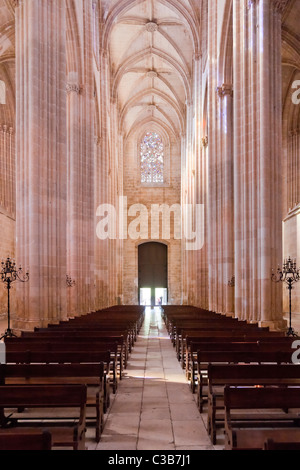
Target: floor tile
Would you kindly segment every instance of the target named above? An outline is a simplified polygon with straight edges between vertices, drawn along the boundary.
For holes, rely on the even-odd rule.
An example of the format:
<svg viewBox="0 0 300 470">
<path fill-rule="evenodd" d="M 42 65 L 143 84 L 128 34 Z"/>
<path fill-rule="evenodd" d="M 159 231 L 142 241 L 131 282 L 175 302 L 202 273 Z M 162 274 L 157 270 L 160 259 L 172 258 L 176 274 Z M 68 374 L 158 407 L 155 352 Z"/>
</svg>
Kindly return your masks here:
<svg viewBox="0 0 300 470">
<path fill-rule="evenodd" d="M 213 448 L 205 427 L 205 421 L 200 414 L 183 370 L 176 357 L 176 353 L 162 320 L 160 310 L 147 312 L 145 321 L 129 359 L 127 368 L 124 372 L 125 377 L 120 383 L 119 389 L 107 416 L 104 432 L 101 441 L 97 446 L 97 450 L 194 450 L 212 450 Z"/>
</svg>

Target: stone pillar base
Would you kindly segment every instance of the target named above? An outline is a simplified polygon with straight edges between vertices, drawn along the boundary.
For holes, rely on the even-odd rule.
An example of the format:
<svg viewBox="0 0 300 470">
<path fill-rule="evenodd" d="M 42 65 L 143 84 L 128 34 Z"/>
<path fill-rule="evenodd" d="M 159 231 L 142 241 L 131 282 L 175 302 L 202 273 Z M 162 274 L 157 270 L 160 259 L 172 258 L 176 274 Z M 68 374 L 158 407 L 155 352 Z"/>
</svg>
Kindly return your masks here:
<svg viewBox="0 0 300 470">
<path fill-rule="evenodd" d="M 283 319 L 282 320 L 272 321 L 263 321 L 259 322 L 259 327 L 269 327 L 270 331 L 286 331 L 288 327 L 287 325 L 287 321 Z"/>
</svg>

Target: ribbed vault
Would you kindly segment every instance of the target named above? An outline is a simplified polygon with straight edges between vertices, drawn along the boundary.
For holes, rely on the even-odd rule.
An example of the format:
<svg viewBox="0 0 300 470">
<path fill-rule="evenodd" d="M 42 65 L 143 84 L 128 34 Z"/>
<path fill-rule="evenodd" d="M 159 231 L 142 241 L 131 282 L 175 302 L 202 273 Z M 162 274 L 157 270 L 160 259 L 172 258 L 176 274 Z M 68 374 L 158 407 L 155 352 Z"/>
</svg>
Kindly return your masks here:
<svg viewBox="0 0 300 470">
<path fill-rule="evenodd" d="M 119 106 L 121 131 L 125 137 L 129 135 L 134 127 L 139 123 L 147 121 L 158 122 L 166 129 L 170 129 L 177 138 L 185 132 L 186 104 L 192 100 L 192 86 L 193 58 L 199 51 L 199 39 L 197 33 L 197 12 L 189 1 L 174 1 L 154 0 L 136 1 L 132 0 L 127 2 L 111 2 L 106 24 L 103 47 L 108 49 L 109 55 L 112 80 L 111 91 L 113 100 L 117 100 Z"/>
</svg>

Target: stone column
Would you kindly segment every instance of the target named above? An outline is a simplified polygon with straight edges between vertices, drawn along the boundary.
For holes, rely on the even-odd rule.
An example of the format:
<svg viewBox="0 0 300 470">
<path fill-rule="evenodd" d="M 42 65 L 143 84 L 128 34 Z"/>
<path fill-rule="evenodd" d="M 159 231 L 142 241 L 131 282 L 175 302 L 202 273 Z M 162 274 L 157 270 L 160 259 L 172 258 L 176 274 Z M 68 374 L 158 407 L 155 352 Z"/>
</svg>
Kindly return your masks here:
<svg viewBox="0 0 300 470">
<path fill-rule="evenodd" d="M 208 152 L 207 170 L 208 174 L 207 197 L 207 206 L 208 214 L 207 221 L 208 245 L 207 258 L 209 274 L 209 309 L 223 314 L 232 315 L 234 311 L 233 290 L 228 286 L 228 282 L 234 274 L 233 198 L 233 164 L 232 147 L 233 97 L 232 85 L 224 82 L 224 71 L 220 66 L 220 54 L 218 40 L 218 13 L 213 3 L 209 3 L 209 10 L 208 47 L 209 53 L 208 76 Z"/>
<path fill-rule="evenodd" d="M 222 313 L 229 315 L 234 315 L 234 288 L 228 284 L 232 279 L 234 275 L 234 207 L 233 170 L 233 156 L 232 152 L 233 130 L 233 89 L 231 84 L 225 84 L 217 88 L 217 94 L 219 98 L 220 132 L 219 138 L 220 142 L 220 150 L 218 158 L 220 159 L 221 177 L 219 188 L 221 200 L 220 209 L 221 238 L 220 242 L 222 249 L 220 260 L 220 267 L 222 274 Z"/>
<path fill-rule="evenodd" d="M 69 288 L 68 316 L 77 316 L 86 314 L 94 309 L 95 292 L 94 279 L 94 239 L 95 235 L 94 192 L 94 116 L 95 110 L 94 99 L 92 28 L 92 2 L 82 2 L 82 31 L 81 40 L 73 52 L 78 55 L 77 59 L 81 66 L 81 70 L 73 70 L 71 64 L 68 75 L 67 94 L 68 154 L 68 213 L 67 236 L 67 260 L 68 274 L 76 283 L 74 287 Z"/>
<path fill-rule="evenodd" d="M 66 185 L 67 178 L 66 115 L 66 44 L 65 3 L 60 0 L 19 0 L 16 4 L 16 154 L 17 161 L 16 180 L 16 261 L 25 269 L 29 268 L 30 280 L 27 284 L 16 284 L 17 296 L 17 319 L 14 325 L 15 329 L 31 329 L 37 326 L 45 326 L 49 323 L 58 321 L 66 316 Z"/>
<path fill-rule="evenodd" d="M 15 218 L 15 206 L 16 202 L 15 191 L 15 136 L 14 129 L 10 126 L 0 124 L 0 205 L 9 217 Z"/>
<path fill-rule="evenodd" d="M 207 270 L 207 246 L 208 242 L 207 235 L 207 212 L 206 195 L 207 191 L 206 176 L 207 169 L 206 167 L 207 145 L 207 140 L 205 139 L 206 131 L 204 123 L 205 118 L 204 117 L 205 112 L 203 108 L 202 83 L 202 70 L 203 64 L 201 55 L 195 58 L 195 78 L 196 82 L 195 87 L 195 142 L 196 160 L 195 164 L 196 168 L 195 183 L 195 202 L 204 206 L 204 213 L 203 228 L 204 244 L 201 249 L 195 253 L 196 275 L 196 305 L 201 308 L 207 309 L 208 307 L 207 299 L 208 295 Z"/>
<path fill-rule="evenodd" d="M 110 96 L 108 82 L 109 72 L 107 51 L 101 49 L 100 60 L 99 83 L 99 120 L 100 124 L 99 133 L 99 145 L 97 145 L 98 155 L 96 162 L 96 169 L 97 179 L 95 186 L 96 207 L 102 204 L 110 204 L 109 189 L 110 168 L 109 159 L 109 125 L 108 121 L 110 114 L 108 111 L 110 104 Z M 101 240 L 96 237 L 96 244 L 95 248 L 96 258 L 96 267 L 101 287 L 101 305 L 105 308 L 109 306 L 110 302 L 108 293 L 110 284 L 109 279 L 109 239 Z M 99 221 L 99 218 L 96 218 L 96 225 Z"/>
<path fill-rule="evenodd" d="M 233 0 L 234 54 L 234 153 L 235 177 L 235 270 L 236 283 L 235 290 L 236 313 L 238 317 L 250 321 L 256 321 L 271 327 L 282 327 L 282 287 L 271 282 L 271 270 L 282 262 L 281 178 L 281 128 L 282 124 L 281 93 L 281 15 L 285 2 L 272 0 Z"/>
</svg>

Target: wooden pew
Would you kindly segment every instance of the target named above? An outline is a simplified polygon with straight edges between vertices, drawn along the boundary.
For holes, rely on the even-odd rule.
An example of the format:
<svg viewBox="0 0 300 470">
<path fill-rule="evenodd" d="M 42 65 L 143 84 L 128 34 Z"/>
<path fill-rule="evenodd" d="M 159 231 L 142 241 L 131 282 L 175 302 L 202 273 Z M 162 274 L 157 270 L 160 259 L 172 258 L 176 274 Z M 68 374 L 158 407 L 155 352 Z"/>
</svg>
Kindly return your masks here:
<svg viewBox="0 0 300 470">
<path fill-rule="evenodd" d="M 198 375 L 197 400 L 200 413 L 202 413 L 204 404 L 207 402 L 208 393 L 206 389 L 208 385 L 208 368 L 209 364 L 286 364 L 290 364 L 292 359 L 291 353 L 286 351 L 239 351 L 238 352 L 232 351 L 198 351 L 197 367 Z"/>
<path fill-rule="evenodd" d="M 299 414 L 300 408 L 300 389 L 291 387 L 258 388 L 250 387 L 236 387 L 226 386 L 224 390 L 225 422 L 225 450 L 263 450 L 265 442 L 269 439 L 281 442 L 300 442 L 300 418 Z M 258 414 L 255 410 L 259 410 Z"/>
<path fill-rule="evenodd" d="M 4 431 L 0 429 L 0 451 L 52 451 L 52 436 L 50 432 L 46 430 L 42 431 L 30 430 L 23 432 L 21 430 L 10 432 Z"/>
<path fill-rule="evenodd" d="M 300 367 L 293 364 L 276 365 L 278 364 L 258 365 L 236 365 L 232 364 L 223 365 L 209 364 L 207 373 L 208 377 L 208 432 L 211 438 L 213 444 L 216 444 L 217 427 L 224 427 L 224 388 L 226 385 L 237 386 L 268 386 L 289 385 L 300 386 Z"/>
<path fill-rule="evenodd" d="M 87 408 L 92 410 L 92 415 L 87 415 L 86 420 L 87 424 L 91 424 L 95 425 L 95 436 L 96 442 L 99 442 L 103 431 L 104 419 L 104 414 L 107 410 L 109 403 L 107 400 L 107 383 L 108 379 L 104 371 L 104 367 L 103 363 L 97 364 L 26 364 L 0 365 L 0 385 L 25 385 L 68 384 L 82 384 L 87 386 L 87 400 L 86 404 Z"/>
<path fill-rule="evenodd" d="M 60 364 L 69 363 L 82 364 L 103 363 L 105 374 L 109 377 L 113 392 L 116 393 L 117 387 L 117 378 L 115 358 L 111 356 L 110 351 L 99 351 L 95 352 L 81 351 L 80 352 L 60 351 L 51 352 L 45 351 L 34 351 L 28 350 L 23 352 L 11 351 L 6 355 L 6 360 L 7 364 Z M 106 390 L 105 401 L 109 404 L 109 390 Z"/>
<path fill-rule="evenodd" d="M 300 442 L 275 442 L 274 439 L 269 439 L 265 442 L 264 449 L 265 450 L 285 451 L 300 451 Z"/>
<path fill-rule="evenodd" d="M 207 342 L 215 342 L 220 340 L 220 338 L 224 338 L 228 340 L 243 341 L 248 341 L 251 339 L 256 341 L 260 340 L 264 338 L 272 338 L 273 340 L 281 337 L 285 337 L 285 334 L 280 332 L 271 332 L 267 330 L 262 329 L 256 330 L 249 329 L 246 327 L 243 329 L 230 329 L 226 330 L 220 329 L 213 329 L 204 331 L 202 330 L 182 330 L 180 335 L 177 340 L 176 347 L 177 357 L 179 361 L 181 361 L 183 369 L 185 366 L 186 338 L 194 338 L 195 342 L 199 340 L 203 341 L 205 337 Z"/>
<path fill-rule="evenodd" d="M 110 351 L 111 357 L 114 358 L 116 365 L 119 379 L 122 380 L 122 376 L 125 365 L 125 360 L 124 353 L 122 349 L 122 344 L 114 343 L 107 341 L 98 340 L 98 338 L 91 338 L 89 342 L 87 335 L 86 337 L 78 338 L 70 336 L 63 338 L 53 336 L 55 337 L 49 337 L 43 338 L 39 337 L 21 338 L 8 338 L 6 341 L 6 353 L 15 352 L 23 352 L 28 350 L 33 351 L 53 352 L 57 351 L 64 352 L 78 352 L 82 351 L 91 352 L 101 352 Z"/>
<path fill-rule="evenodd" d="M 106 327 L 108 328 L 106 329 L 119 327 L 120 328 L 127 329 L 132 332 L 134 338 L 135 338 L 141 326 L 142 322 L 135 317 L 129 317 L 120 312 L 116 315 L 112 312 L 104 314 L 101 312 L 98 313 L 92 313 L 85 315 L 81 317 L 77 317 L 66 321 L 62 321 L 58 324 L 49 324 L 48 328 L 64 328 L 75 327 L 83 325 L 88 325 L 92 324 L 97 325 L 101 328 Z M 36 327 L 35 331 L 39 331 L 40 329 Z"/>
<path fill-rule="evenodd" d="M 163 309 L 162 317 L 166 325 L 168 331 L 171 331 L 171 326 L 179 322 L 194 321 L 209 321 L 213 322 L 214 320 L 226 322 L 234 324 L 241 324 L 250 325 L 246 321 L 242 321 L 238 319 L 233 317 L 229 317 L 218 313 L 203 309 L 195 307 L 185 306 L 164 306 Z M 259 326 L 256 323 L 255 326 Z"/>
<path fill-rule="evenodd" d="M 24 341 L 36 341 L 34 342 L 43 341 L 48 342 L 53 341 L 60 342 L 58 341 L 85 343 L 99 343 L 99 346 L 106 345 L 105 348 L 110 349 L 109 345 L 117 342 L 118 348 L 118 354 L 120 370 L 122 370 L 127 367 L 128 358 L 130 353 L 129 340 L 127 333 L 123 331 L 124 334 L 120 334 L 116 335 L 109 332 L 94 330 L 91 331 L 91 328 L 86 328 L 82 329 L 52 330 L 51 329 L 44 331 L 33 333 L 24 333 L 21 338 L 6 338 L 6 344 Z"/>
<path fill-rule="evenodd" d="M 220 329 L 246 329 L 256 330 L 259 328 L 257 324 L 247 324 L 247 322 L 241 321 L 234 319 L 225 317 L 221 318 L 217 318 L 211 319 L 211 318 L 187 320 L 180 320 L 173 322 L 170 328 L 170 336 L 173 343 L 176 344 L 177 339 L 178 335 L 180 337 L 182 330 L 198 330 L 200 331 Z M 263 329 L 266 331 L 269 331 L 268 327 Z"/>
<path fill-rule="evenodd" d="M 51 328 L 41 329 L 37 331 L 33 332 L 22 332 L 22 338 L 41 337 L 51 337 L 55 336 L 66 337 L 70 336 L 77 337 L 81 337 L 98 338 L 98 339 L 102 338 L 108 341 L 114 341 L 113 338 L 119 337 L 123 337 L 123 342 L 127 356 L 132 350 L 134 346 L 134 342 L 132 336 L 126 329 L 118 328 L 111 329 L 107 330 L 94 325 L 86 326 L 79 326 L 70 328 Z"/>
<path fill-rule="evenodd" d="M 85 450 L 86 412 L 87 388 L 83 385 L 6 385 L 0 387 L 0 408 L 6 411 L 13 412 L 12 416 L 8 418 L 1 416 L 0 427 L 7 432 L 15 431 L 20 427 L 25 430 L 31 429 L 46 428 L 52 433 L 52 443 L 53 447 L 71 447 L 75 450 Z M 25 413 L 18 413 L 14 411 L 19 408 L 27 409 Z M 58 409 L 64 409 L 64 416 L 59 416 Z M 28 409 L 34 409 L 35 412 L 31 417 Z M 55 410 L 55 418 L 53 418 L 53 410 Z M 52 416 L 48 416 L 50 410 Z"/>
<path fill-rule="evenodd" d="M 186 337 L 186 376 L 190 383 L 192 393 L 196 392 L 198 373 L 197 361 L 198 357 L 198 351 L 225 351 L 245 351 L 267 351 L 271 352 L 286 351 L 292 353 L 292 346 L 294 339 L 286 337 L 281 337 L 274 339 L 273 337 L 270 342 L 270 338 L 263 338 L 257 342 L 254 337 L 244 341 L 231 341 L 226 338 L 226 341 L 219 341 L 225 338 L 218 338 L 217 342 L 206 342 L 206 340 L 195 342 L 195 338 Z"/>
</svg>

